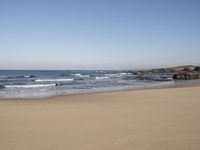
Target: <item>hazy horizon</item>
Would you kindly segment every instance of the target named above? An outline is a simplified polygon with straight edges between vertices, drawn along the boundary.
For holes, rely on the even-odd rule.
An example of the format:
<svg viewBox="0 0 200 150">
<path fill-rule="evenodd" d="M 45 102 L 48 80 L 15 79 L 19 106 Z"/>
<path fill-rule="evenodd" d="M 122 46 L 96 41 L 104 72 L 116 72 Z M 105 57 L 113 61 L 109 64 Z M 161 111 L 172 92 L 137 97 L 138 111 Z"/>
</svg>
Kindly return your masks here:
<svg viewBox="0 0 200 150">
<path fill-rule="evenodd" d="M 91 1 L 93 0 L 79 1 L 69 1 L 55 0 L 31 1 L 4 0 L 0 2 L 0 18 L 1 22 L 0 27 L 0 70 L 92 70 L 141 69 L 167 67 L 185 65 L 200 65 L 200 43 L 200 16 L 200 1 L 191 0 L 189 1 L 174 0 L 164 1 L 155 0 L 149 1 L 145 0 L 141 1 L 137 0 L 132 1 L 112 0 Z"/>
</svg>

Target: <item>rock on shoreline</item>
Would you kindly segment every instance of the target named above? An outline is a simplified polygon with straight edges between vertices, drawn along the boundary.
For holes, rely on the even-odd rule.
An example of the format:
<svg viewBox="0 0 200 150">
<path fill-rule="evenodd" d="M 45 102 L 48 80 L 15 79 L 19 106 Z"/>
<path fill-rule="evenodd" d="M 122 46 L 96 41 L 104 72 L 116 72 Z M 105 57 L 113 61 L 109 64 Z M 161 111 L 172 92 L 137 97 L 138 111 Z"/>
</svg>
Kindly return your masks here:
<svg viewBox="0 0 200 150">
<path fill-rule="evenodd" d="M 0 89 L 2 89 L 6 87 L 4 85 L 0 85 Z"/>
<path fill-rule="evenodd" d="M 200 73 L 177 73 L 179 74 L 174 74 L 173 79 L 176 80 L 189 80 L 196 79 L 200 79 Z"/>
<path fill-rule="evenodd" d="M 147 70 L 132 71 L 128 71 L 128 72 L 134 74 L 137 79 L 142 80 L 147 80 L 164 81 L 170 81 L 170 77 L 173 80 L 185 80 L 200 79 L 200 66 L 186 65 L 188 66 L 181 66 L 173 67 L 163 68 Z"/>
</svg>

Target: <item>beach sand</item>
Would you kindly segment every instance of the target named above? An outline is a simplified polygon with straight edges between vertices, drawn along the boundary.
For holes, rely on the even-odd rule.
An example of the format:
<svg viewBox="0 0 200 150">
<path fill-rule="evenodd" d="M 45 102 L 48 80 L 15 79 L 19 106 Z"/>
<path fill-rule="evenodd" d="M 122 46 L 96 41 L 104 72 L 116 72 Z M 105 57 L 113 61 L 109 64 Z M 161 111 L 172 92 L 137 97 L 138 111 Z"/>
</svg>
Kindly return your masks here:
<svg viewBox="0 0 200 150">
<path fill-rule="evenodd" d="M 200 87 L 186 87 L 184 88 L 158 89 L 135 91 L 112 92 L 104 93 L 83 94 L 60 96 L 49 98 L 29 100 L 0 100 L 0 150 L 200 150 Z"/>
</svg>

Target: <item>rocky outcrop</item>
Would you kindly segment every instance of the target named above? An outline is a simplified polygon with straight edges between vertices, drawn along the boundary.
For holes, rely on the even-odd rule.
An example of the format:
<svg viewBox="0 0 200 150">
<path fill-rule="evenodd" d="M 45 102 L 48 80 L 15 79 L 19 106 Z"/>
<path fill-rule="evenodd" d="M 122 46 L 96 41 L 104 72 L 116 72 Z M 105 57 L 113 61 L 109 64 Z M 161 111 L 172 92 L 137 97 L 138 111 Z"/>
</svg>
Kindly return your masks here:
<svg viewBox="0 0 200 150">
<path fill-rule="evenodd" d="M 182 72 L 186 71 L 184 72 L 189 72 L 193 71 L 198 67 L 191 65 L 186 65 L 188 66 L 184 66 L 170 67 L 166 68 L 154 69 L 150 70 L 153 72 L 160 73 L 173 73 Z"/>
<path fill-rule="evenodd" d="M 0 85 L 0 89 L 2 89 L 6 87 L 4 85 Z"/>
<path fill-rule="evenodd" d="M 200 66 L 196 66 L 198 67 L 195 67 L 194 71 L 196 71 L 200 72 Z"/>
<path fill-rule="evenodd" d="M 137 79 L 142 80 L 156 80 L 161 81 L 175 80 L 185 80 L 200 79 L 200 66 L 186 65 L 188 66 L 181 66 L 173 67 L 163 68 L 147 70 L 132 71 L 128 71 L 128 73 L 132 73 Z"/>
<path fill-rule="evenodd" d="M 200 74 L 198 73 L 177 73 L 179 74 L 174 74 L 173 79 L 176 80 L 189 80 L 196 79 L 200 79 Z"/>
<path fill-rule="evenodd" d="M 141 73 L 137 75 L 136 78 L 142 80 L 147 80 L 151 77 L 148 76 L 151 76 L 147 73 Z"/>
</svg>

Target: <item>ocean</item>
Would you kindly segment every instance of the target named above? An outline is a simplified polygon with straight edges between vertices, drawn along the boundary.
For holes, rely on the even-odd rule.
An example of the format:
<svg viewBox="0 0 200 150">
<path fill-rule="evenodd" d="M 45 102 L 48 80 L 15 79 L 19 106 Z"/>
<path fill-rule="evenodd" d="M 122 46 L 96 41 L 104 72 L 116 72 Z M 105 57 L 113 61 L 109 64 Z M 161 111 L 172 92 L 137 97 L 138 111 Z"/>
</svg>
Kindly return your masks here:
<svg viewBox="0 0 200 150">
<path fill-rule="evenodd" d="M 158 81 L 142 80 L 138 80 L 133 74 L 129 73 L 125 73 L 125 71 L 119 70 L 77 70 L 55 71 L 43 71 L 39 70 L 35 71 L 6 70 L 0 70 L 0 98 L 40 98 L 53 96 L 58 95 L 84 93 L 102 92 L 109 91 L 117 91 L 135 89 L 157 88 L 162 87 L 173 86 L 175 82 L 171 81 Z"/>
</svg>

